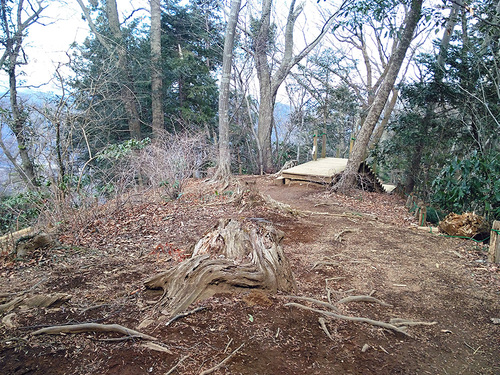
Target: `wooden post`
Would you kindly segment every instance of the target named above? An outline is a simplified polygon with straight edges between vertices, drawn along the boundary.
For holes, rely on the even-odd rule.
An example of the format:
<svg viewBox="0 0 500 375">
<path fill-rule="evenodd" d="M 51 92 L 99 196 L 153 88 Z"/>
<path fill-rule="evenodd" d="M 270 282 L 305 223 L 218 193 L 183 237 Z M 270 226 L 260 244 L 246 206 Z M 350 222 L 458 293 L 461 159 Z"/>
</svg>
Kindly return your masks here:
<svg viewBox="0 0 500 375">
<path fill-rule="evenodd" d="M 496 263 L 500 263 L 500 221 L 494 221 L 492 227 L 490 237 L 489 260 L 491 262 Z"/>
<path fill-rule="evenodd" d="M 419 207 L 419 215 L 418 220 L 419 222 L 419 226 L 425 226 L 426 220 L 426 207 L 427 206 L 423 205 Z"/>
<path fill-rule="evenodd" d="M 326 157 L 326 134 L 327 133 L 323 132 L 322 137 L 322 150 L 321 157 L 324 158 Z"/>
<path fill-rule="evenodd" d="M 353 137 L 351 137 L 350 141 L 349 156 L 351 155 L 353 146 L 354 144 L 355 138 Z"/>
<path fill-rule="evenodd" d="M 318 136 L 315 132 L 313 139 L 313 160 L 316 161 L 317 159 L 318 149 L 317 151 L 318 145 Z"/>
</svg>

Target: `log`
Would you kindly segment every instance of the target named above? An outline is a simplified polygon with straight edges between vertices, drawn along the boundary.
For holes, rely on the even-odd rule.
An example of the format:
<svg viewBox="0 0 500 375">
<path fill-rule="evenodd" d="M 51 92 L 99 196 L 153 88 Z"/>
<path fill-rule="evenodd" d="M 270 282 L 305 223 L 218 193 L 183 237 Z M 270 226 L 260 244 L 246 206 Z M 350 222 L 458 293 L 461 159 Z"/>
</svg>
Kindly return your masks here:
<svg viewBox="0 0 500 375">
<path fill-rule="evenodd" d="M 451 213 L 444 218 L 439 224 L 438 229 L 448 235 L 469 238 L 473 238 L 477 235 L 484 233 L 488 233 L 489 229 L 488 222 L 482 217 L 473 213 L 468 212 L 461 215 Z"/>
<path fill-rule="evenodd" d="M 207 298 L 216 293 L 239 291 L 258 288 L 274 293 L 278 290 L 288 292 L 294 289 L 295 283 L 288 261 L 280 244 L 284 234 L 275 228 L 268 221 L 241 221 L 230 219 L 219 220 L 218 225 L 197 242 L 191 257 L 166 271 L 147 280 L 145 286 L 151 289 L 163 289 L 164 293 L 156 307 L 163 315 L 174 316 L 188 308 L 191 303 Z"/>
<path fill-rule="evenodd" d="M 500 221 L 494 221 L 492 227 L 490 236 L 489 259 L 490 262 L 495 263 L 500 263 Z"/>
</svg>

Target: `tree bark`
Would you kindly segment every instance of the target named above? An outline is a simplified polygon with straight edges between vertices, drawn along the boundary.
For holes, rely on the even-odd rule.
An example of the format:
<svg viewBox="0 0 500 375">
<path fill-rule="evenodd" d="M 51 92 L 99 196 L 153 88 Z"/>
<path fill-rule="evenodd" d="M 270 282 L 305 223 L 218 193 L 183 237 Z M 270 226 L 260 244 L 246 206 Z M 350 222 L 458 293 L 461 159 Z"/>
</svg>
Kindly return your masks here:
<svg viewBox="0 0 500 375">
<path fill-rule="evenodd" d="M 162 92 L 163 82 L 161 64 L 161 0 L 150 0 L 151 12 L 151 27 L 150 32 L 151 54 L 151 72 L 152 118 L 152 126 L 153 138 L 158 138 L 164 129 L 163 97 Z"/>
<path fill-rule="evenodd" d="M 399 90 L 393 87 L 391 100 L 386 104 L 384 112 L 384 116 L 382 120 L 374 132 L 370 142 L 369 148 L 372 149 L 376 147 L 382 137 L 384 131 L 388 123 L 397 101 Z"/>
<path fill-rule="evenodd" d="M 219 155 L 218 166 L 215 177 L 219 179 L 227 179 L 231 174 L 230 165 L 231 167 L 231 159 L 229 141 L 229 105 L 230 83 L 234 44 L 237 23 L 241 4 L 241 0 L 231 0 L 230 13 L 226 30 L 223 55 L 222 73 L 219 96 Z"/>
<path fill-rule="evenodd" d="M 387 73 L 375 97 L 372 105 L 360 130 L 347 164 L 342 176 L 338 183 L 334 186 L 335 190 L 347 190 L 356 187 L 356 175 L 363 160 L 369 143 L 370 138 L 384 108 L 390 93 L 393 88 L 406 54 L 406 52 L 412 41 L 415 30 L 421 17 L 421 9 L 423 0 L 412 0 L 410 9 L 405 20 L 405 27 L 401 37 L 400 43 L 390 59 Z"/>
</svg>

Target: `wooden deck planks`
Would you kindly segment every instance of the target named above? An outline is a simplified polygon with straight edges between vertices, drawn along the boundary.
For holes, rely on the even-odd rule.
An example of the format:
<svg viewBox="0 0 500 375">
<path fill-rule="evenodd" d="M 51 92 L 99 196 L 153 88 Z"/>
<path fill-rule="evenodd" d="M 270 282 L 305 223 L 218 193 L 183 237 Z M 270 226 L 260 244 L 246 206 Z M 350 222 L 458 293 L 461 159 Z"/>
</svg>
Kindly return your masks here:
<svg viewBox="0 0 500 375">
<path fill-rule="evenodd" d="M 344 171 L 347 164 L 348 159 L 338 158 L 330 158 L 322 158 L 315 161 L 311 161 L 285 170 L 282 173 L 281 177 L 286 180 L 301 180 L 327 184 L 331 183 L 334 176 Z M 380 184 L 380 188 L 388 192 L 392 191 L 396 186 L 384 184 L 385 185 Z M 373 173 L 367 166 L 367 168 Z"/>
<path fill-rule="evenodd" d="M 315 161 L 311 161 L 285 170 L 281 173 L 283 178 L 305 180 L 309 181 L 330 183 L 334 175 L 340 173 L 345 169 L 348 159 L 336 158 L 322 158 Z"/>
</svg>

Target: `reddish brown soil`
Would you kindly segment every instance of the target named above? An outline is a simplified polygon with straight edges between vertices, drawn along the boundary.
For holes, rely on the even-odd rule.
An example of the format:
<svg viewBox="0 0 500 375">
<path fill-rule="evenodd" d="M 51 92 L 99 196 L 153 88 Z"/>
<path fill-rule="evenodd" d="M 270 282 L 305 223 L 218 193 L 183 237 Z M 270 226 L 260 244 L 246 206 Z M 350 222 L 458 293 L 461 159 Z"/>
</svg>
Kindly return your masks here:
<svg viewBox="0 0 500 375">
<path fill-rule="evenodd" d="M 185 195 L 175 202 L 163 202 L 152 197 L 146 201 L 109 205 L 65 224 L 60 240 L 69 247 L 35 253 L 31 262 L 3 262 L 0 271 L 0 304 L 31 288 L 30 294 L 64 292 L 73 295 L 69 302 L 54 308 L 19 308 L 0 315 L 4 320 L 0 327 L 0 374 L 165 374 L 184 356 L 189 355 L 172 374 L 196 374 L 218 364 L 240 345 L 245 344 L 216 374 L 500 374 L 500 325 L 492 323 L 491 318 L 500 318 L 500 280 L 498 268 L 485 262 L 487 248 L 468 241 L 445 237 L 410 228 L 412 221 L 401 200 L 392 196 L 357 192 L 350 197 L 328 193 L 323 187 L 307 184 L 276 187 L 269 178 L 246 178 L 247 186 L 295 208 L 301 215 L 285 213 L 255 200 L 248 194 L 243 202 L 232 201 L 230 191 L 222 194 L 206 183 L 192 183 Z M 371 325 L 342 320 L 326 319 L 333 340 L 329 339 L 319 325 L 317 313 L 283 305 L 291 301 L 281 294 L 271 295 L 256 291 L 235 295 L 217 295 L 194 305 L 208 308 L 166 326 L 167 319 L 154 312 L 153 308 L 160 295 L 143 287 L 144 280 L 180 260 L 168 255 L 168 250 L 178 249 L 187 254 L 195 242 L 221 218 L 265 218 L 286 233 L 283 246 L 291 264 L 297 285 L 296 295 L 312 297 L 326 301 L 328 286 L 333 301 L 352 295 L 370 294 L 392 305 L 388 307 L 360 302 L 339 306 L 342 314 L 386 321 L 395 317 L 438 323 L 431 326 L 408 327 L 409 337 Z M 146 318 L 154 318 L 153 324 L 139 330 L 156 338 L 169 352 L 156 351 L 143 346 L 142 340 L 102 341 L 120 335 L 99 333 L 31 336 L 32 331 L 45 326 L 84 322 L 115 323 L 134 329 Z M 321 261 L 335 262 L 331 264 L 315 264 Z"/>
</svg>

